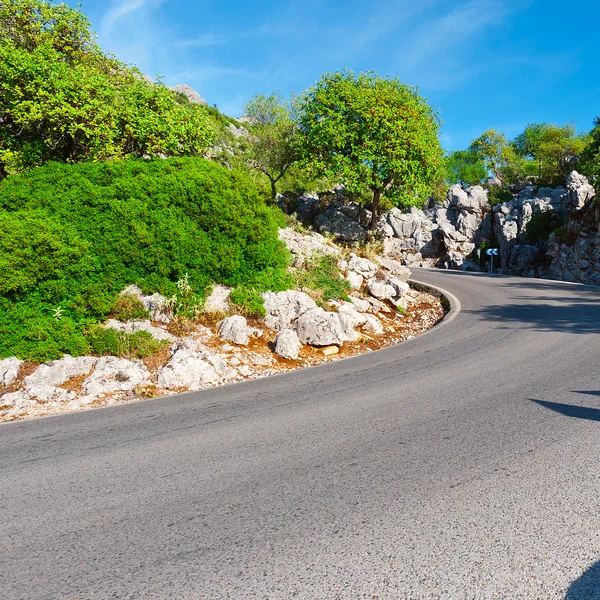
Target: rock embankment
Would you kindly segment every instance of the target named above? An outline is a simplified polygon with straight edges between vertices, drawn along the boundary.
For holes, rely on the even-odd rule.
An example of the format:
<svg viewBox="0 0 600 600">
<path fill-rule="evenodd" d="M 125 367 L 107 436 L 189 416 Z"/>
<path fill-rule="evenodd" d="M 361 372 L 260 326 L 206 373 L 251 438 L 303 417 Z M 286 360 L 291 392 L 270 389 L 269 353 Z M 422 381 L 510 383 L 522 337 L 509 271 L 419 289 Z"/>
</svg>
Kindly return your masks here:
<svg viewBox="0 0 600 600">
<path fill-rule="evenodd" d="M 353 286 L 346 299 L 325 303 L 310 296 L 310 289 L 264 293 L 265 318 L 250 319 L 235 313 L 228 299 L 230 289 L 217 285 L 208 300 L 205 317 L 181 334 L 168 310 L 168 302 L 157 294 L 145 297 L 136 286 L 130 286 L 123 292 L 137 297 L 150 313 L 150 319 L 126 322 L 110 320 L 104 325 L 125 333 L 145 331 L 164 343 L 164 350 L 143 360 L 103 356 L 68 356 L 40 365 L 9 358 L 0 361 L 0 420 L 11 420 L 130 401 L 136 399 L 196 390 L 296 369 L 373 350 L 409 339 L 428 329 L 440 320 L 444 313 L 440 298 L 409 288 L 410 271 L 397 261 L 375 256 L 374 261 L 351 253 L 343 258 L 341 250 L 318 233 L 303 234 L 286 228 L 279 234 L 292 252 L 297 269 L 316 255 L 330 255 L 337 261 L 339 271 Z"/>
</svg>

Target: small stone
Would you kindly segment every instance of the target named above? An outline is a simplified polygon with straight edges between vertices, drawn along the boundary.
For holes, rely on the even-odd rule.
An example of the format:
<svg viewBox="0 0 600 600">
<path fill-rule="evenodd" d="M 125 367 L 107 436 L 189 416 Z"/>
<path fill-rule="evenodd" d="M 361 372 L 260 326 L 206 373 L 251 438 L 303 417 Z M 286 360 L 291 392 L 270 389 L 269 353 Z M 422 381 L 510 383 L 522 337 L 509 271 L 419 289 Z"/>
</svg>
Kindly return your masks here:
<svg viewBox="0 0 600 600">
<path fill-rule="evenodd" d="M 339 347 L 334 345 L 330 346 L 328 346 L 322 349 L 323 354 L 327 356 L 330 355 L 334 355 L 338 353 L 339 353 Z"/>
</svg>

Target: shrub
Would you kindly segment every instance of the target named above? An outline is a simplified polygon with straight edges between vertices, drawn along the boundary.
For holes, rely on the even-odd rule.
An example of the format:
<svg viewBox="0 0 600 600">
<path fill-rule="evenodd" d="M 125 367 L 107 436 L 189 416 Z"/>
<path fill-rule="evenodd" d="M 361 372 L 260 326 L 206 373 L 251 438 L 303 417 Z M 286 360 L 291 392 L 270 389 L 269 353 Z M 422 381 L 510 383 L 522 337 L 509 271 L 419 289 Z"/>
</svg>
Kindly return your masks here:
<svg viewBox="0 0 600 600">
<path fill-rule="evenodd" d="M 149 314 L 140 300 L 140 299 L 133 295 L 129 294 L 121 294 L 118 296 L 112 311 L 112 316 L 116 319 L 124 322 L 132 320 L 140 320 L 149 318 Z"/>
<path fill-rule="evenodd" d="M 277 236 L 284 215 L 265 204 L 263 195 L 246 175 L 198 158 L 174 158 L 167 160 L 126 160 L 112 163 L 50 164 L 3 180 L 0 184 L 0 272 L 0 357 L 15 355 L 46 360 L 66 352 L 76 355 L 86 352 L 85 328 L 107 317 L 115 307 L 116 295 L 129 284 L 137 284 L 146 293 L 158 292 L 168 297 L 182 294 L 176 283 L 185 277 L 191 292 L 181 313 L 202 303 L 207 285 L 213 282 L 253 288 L 259 291 L 287 289 L 292 282 L 286 268 L 289 261 L 287 252 Z M 62 308 L 59 320 L 53 315 L 57 307 Z"/>
<path fill-rule="evenodd" d="M 243 286 L 239 286 L 233 290 L 230 295 L 230 300 L 238 309 L 238 311 L 250 317 L 256 316 L 260 316 L 264 317 L 266 313 L 262 296 L 256 289 Z"/>
<path fill-rule="evenodd" d="M 89 336 L 90 348 L 93 354 L 102 355 L 112 355 L 123 358 L 135 358 L 142 359 L 157 353 L 167 346 L 169 342 L 166 340 L 157 340 L 149 333 L 145 331 L 140 331 L 132 333 L 128 333 L 109 328 L 98 327 L 93 330 Z"/>
<path fill-rule="evenodd" d="M 529 244 L 533 244 L 540 241 L 547 241 L 551 233 L 562 226 L 563 222 L 563 217 L 550 208 L 533 213 L 531 220 L 527 224 L 525 236 Z"/>
<path fill-rule="evenodd" d="M 488 189 L 488 201 L 491 207 L 502 203 L 511 201 L 513 198 L 513 194 L 508 190 L 500 186 L 490 186 Z"/>
</svg>

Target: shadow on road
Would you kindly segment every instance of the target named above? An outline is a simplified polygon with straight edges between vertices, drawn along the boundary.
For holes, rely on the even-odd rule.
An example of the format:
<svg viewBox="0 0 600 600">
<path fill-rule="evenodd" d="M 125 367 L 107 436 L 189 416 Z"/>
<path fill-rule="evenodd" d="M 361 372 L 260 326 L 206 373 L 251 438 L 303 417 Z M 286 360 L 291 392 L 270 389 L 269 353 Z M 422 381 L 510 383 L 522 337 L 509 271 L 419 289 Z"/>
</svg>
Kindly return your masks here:
<svg viewBox="0 0 600 600">
<path fill-rule="evenodd" d="M 571 584 L 565 596 L 564 600 L 600 600 L 600 560 L 591 566 L 583 575 Z"/>
<path fill-rule="evenodd" d="M 541 406 L 566 416 L 571 417 L 594 421 L 600 421 L 600 409 L 584 407 L 573 405 L 546 401 L 534 399 L 529 399 L 533 402 Z M 598 597 L 600 599 L 600 590 Z"/>
</svg>

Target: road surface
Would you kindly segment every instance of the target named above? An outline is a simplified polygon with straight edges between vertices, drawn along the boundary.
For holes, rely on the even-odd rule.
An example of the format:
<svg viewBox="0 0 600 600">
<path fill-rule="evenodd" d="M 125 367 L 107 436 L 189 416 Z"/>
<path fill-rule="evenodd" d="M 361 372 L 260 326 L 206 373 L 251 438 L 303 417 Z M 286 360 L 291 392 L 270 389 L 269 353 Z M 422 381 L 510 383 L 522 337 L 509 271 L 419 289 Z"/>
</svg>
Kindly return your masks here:
<svg viewBox="0 0 600 600">
<path fill-rule="evenodd" d="M 377 352 L 289 374 L 184 395 L 0 426 L 0 599 L 222 599 L 247 600 L 452 599 L 599 599 L 600 587 L 600 289 L 538 280 L 418 270 L 414 278 L 444 287 L 458 298 L 462 309 L 452 320 L 409 342 Z"/>
</svg>

